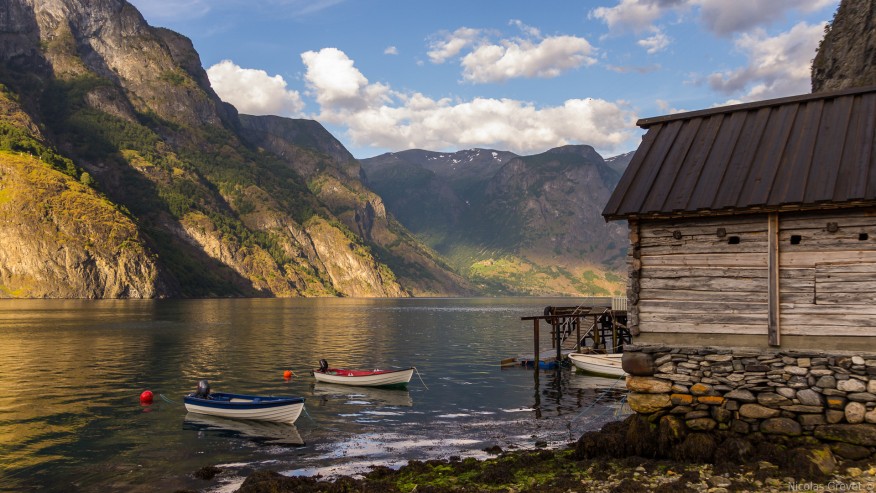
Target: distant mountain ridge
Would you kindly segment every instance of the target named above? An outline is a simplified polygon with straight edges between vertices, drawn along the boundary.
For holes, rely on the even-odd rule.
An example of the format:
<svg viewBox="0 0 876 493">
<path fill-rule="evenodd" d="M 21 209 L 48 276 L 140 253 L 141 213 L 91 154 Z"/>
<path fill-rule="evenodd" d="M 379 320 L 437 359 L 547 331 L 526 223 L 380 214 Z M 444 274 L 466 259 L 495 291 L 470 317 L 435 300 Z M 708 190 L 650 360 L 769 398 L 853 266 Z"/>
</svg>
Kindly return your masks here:
<svg viewBox="0 0 876 493">
<path fill-rule="evenodd" d="M 361 161 L 366 183 L 382 197 L 387 210 L 420 239 L 449 259 L 452 266 L 467 276 L 482 289 L 495 294 L 609 294 L 623 292 L 621 270 L 625 255 L 625 232 L 617 224 L 605 224 L 600 211 L 633 153 L 618 156 L 608 164 L 591 146 L 573 145 L 553 149 L 533 156 L 521 156 L 505 151 L 475 149 L 453 152 L 410 150 L 385 154 Z"/>
</svg>

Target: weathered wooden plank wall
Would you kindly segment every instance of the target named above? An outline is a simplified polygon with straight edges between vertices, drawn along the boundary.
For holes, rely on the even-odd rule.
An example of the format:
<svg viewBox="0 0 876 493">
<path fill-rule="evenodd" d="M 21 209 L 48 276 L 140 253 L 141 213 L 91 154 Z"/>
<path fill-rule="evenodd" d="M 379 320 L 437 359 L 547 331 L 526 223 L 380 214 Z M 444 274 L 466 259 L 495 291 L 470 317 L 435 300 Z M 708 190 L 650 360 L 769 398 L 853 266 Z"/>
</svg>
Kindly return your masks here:
<svg viewBox="0 0 876 493">
<path fill-rule="evenodd" d="M 871 308 L 876 300 L 876 209 L 833 211 L 829 213 L 800 213 L 784 216 L 780 222 L 781 268 L 783 276 L 782 333 L 790 335 L 825 335 L 876 336 L 876 309 Z M 784 285 L 785 275 L 794 276 L 795 283 Z"/>
<path fill-rule="evenodd" d="M 767 345 L 768 307 L 768 214 L 744 216 L 718 216 L 710 218 L 631 221 L 630 287 L 631 323 L 644 333 L 763 334 L 763 344 Z M 779 216 L 778 246 L 779 250 L 780 327 L 782 336 L 876 336 L 876 208 L 802 213 L 786 213 Z"/>
<path fill-rule="evenodd" d="M 687 220 L 657 221 L 640 221 L 640 258 L 638 319 L 642 332 L 763 334 L 766 339 L 767 301 L 767 225 L 765 217 L 730 217 Z"/>
</svg>

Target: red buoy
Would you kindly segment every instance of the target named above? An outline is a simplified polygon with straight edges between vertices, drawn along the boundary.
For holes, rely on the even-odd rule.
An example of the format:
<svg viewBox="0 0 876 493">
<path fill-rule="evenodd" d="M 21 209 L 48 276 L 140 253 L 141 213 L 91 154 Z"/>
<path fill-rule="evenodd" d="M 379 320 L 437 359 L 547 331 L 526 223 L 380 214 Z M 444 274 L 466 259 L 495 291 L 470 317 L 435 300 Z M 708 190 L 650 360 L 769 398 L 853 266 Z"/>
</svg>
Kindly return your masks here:
<svg viewBox="0 0 876 493">
<path fill-rule="evenodd" d="M 288 370 L 286 370 L 283 375 L 284 379 L 290 379 L 292 376 L 292 371 Z"/>
<path fill-rule="evenodd" d="M 141 404 L 145 404 L 147 405 L 152 403 L 153 401 L 153 393 L 149 390 L 144 390 L 140 395 L 140 402 Z"/>
</svg>

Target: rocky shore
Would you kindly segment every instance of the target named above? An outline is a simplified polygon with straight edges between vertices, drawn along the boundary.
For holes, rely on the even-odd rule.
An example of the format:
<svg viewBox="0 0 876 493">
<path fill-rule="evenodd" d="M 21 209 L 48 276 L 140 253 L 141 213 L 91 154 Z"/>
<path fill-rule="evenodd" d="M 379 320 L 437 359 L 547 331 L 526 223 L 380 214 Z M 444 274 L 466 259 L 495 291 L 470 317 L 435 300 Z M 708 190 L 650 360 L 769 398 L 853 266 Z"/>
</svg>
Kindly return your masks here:
<svg viewBox="0 0 876 493">
<path fill-rule="evenodd" d="M 825 453 L 830 448 L 811 437 L 778 437 L 754 433 L 745 437 L 722 431 L 687 433 L 685 437 L 674 436 L 672 430 L 652 425 L 644 416 L 632 415 L 624 420 L 607 424 L 599 431 L 584 434 L 578 441 L 556 450 L 545 449 L 504 451 L 497 447 L 487 450 L 497 456 L 487 460 L 453 457 L 444 460 L 414 461 L 397 470 L 378 465 L 362 477 L 289 477 L 270 470 L 259 470 L 250 474 L 237 491 L 241 493 L 326 492 L 523 492 L 595 492 L 618 493 L 647 491 L 669 493 L 781 492 L 796 491 L 876 491 L 876 462 L 869 460 L 854 461 Z M 203 479 L 215 480 L 225 474 L 221 468 L 213 468 Z"/>
</svg>

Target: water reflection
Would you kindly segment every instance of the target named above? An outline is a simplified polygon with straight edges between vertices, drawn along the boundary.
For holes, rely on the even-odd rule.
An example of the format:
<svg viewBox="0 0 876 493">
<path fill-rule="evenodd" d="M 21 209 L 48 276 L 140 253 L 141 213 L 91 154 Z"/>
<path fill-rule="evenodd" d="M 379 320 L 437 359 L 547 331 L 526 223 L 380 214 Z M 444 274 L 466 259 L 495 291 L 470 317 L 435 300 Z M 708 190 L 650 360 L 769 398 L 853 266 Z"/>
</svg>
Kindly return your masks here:
<svg viewBox="0 0 876 493">
<path fill-rule="evenodd" d="M 588 419 L 583 412 L 600 394 L 568 371 L 500 370 L 499 361 L 532 346 L 532 328 L 519 317 L 541 312 L 544 306 L 570 303 L 556 299 L 388 300 L 344 299 L 290 300 L 242 300 L 84 301 L 0 300 L 0 488 L 14 491 L 41 488 L 45 491 L 166 490 L 201 488 L 185 482 L 190 473 L 206 465 L 271 461 L 314 471 L 337 466 L 350 458 L 334 458 L 330 453 L 345 444 L 365 462 L 476 454 L 487 445 L 532 446 L 533 437 L 551 442 L 568 441 L 571 421 Z M 298 444 L 294 435 L 272 438 L 296 443 L 272 443 L 270 447 L 253 447 L 255 436 L 270 433 L 242 431 L 231 423 L 193 428 L 180 401 L 203 378 L 209 379 L 213 390 L 248 394 L 304 396 L 309 414 L 299 419 L 295 431 L 305 444 Z M 425 385 L 415 378 L 404 391 L 319 385 L 302 369 L 315 367 L 320 357 L 345 367 L 417 367 Z M 146 388 L 157 395 L 154 405 L 142 408 L 137 397 Z M 285 369 L 295 369 L 298 376 L 287 381 L 282 378 Z M 154 478 L 166 478 L 160 487 Z"/>
<path fill-rule="evenodd" d="M 201 431 L 206 430 L 212 431 L 227 432 L 232 436 L 252 438 L 267 444 L 278 444 L 296 446 L 303 446 L 304 442 L 295 424 L 261 421 L 228 419 L 220 417 L 194 413 L 186 413 L 184 421 L 186 427 Z"/>
<path fill-rule="evenodd" d="M 307 401 L 311 405 L 323 405 L 330 400 L 342 400 L 348 403 L 352 402 L 365 405 L 376 405 L 402 407 L 410 407 L 414 404 L 408 389 L 400 389 L 360 387 L 354 387 L 318 382 L 313 385 L 312 390 L 314 398 Z"/>
</svg>

